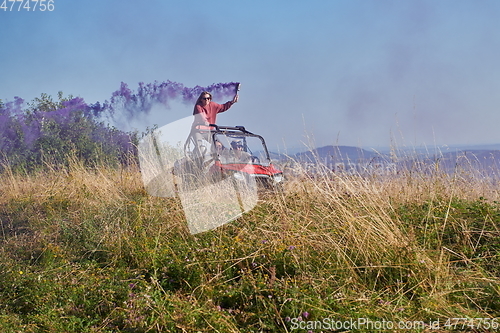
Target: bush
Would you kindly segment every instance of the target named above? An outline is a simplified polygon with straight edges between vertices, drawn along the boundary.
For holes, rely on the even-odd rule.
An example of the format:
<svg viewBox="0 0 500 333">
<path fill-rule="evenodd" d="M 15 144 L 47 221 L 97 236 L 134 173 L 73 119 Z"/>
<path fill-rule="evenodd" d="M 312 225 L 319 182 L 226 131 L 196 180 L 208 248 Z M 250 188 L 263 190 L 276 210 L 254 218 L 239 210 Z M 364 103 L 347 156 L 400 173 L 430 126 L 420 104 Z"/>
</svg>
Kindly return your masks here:
<svg viewBox="0 0 500 333">
<path fill-rule="evenodd" d="M 61 91 L 56 102 L 48 94 L 42 94 L 40 98 L 36 98 L 23 109 L 24 101 L 16 96 L 15 101 L 0 105 L 0 149 L 2 153 L 0 160 L 3 165 L 8 165 L 17 170 L 22 169 L 28 171 L 41 168 L 45 165 L 60 166 L 67 166 L 69 157 L 78 159 L 86 165 L 93 165 L 103 162 L 114 164 L 125 164 L 136 158 L 137 133 L 127 133 L 105 124 L 97 118 L 100 109 L 99 105 L 87 105 L 82 98 L 69 96 L 65 99 Z"/>
</svg>

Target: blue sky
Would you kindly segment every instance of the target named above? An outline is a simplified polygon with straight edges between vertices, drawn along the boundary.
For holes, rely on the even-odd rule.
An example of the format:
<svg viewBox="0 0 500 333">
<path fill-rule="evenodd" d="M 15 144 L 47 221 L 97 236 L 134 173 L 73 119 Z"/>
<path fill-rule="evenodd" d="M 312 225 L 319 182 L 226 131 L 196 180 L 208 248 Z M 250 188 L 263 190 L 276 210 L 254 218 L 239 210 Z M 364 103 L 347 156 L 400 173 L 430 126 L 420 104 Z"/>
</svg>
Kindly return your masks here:
<svg viewBox="0 0 500 333">
<path fill-rule="evenodd" d="M 355 145 L 364 148 L 394 144 L 405 146 L 500 143 L 500 60 L 500 2 L 495 0 L 474 1 L 452 0 L 389 0 L 231 1 L 211 1 L 179 0 L 138 2 L 125 0 L 83 1 L 54 0 L 54 10 L 43 12 L 16 11 L 0 10 L 0 100 L 9 101 L 18 96 L 28 101 L 44 92 L 56 96 L 58 91 L 82 97 L 88 103 L 107 100 L 123 81 L 135 90 L 139 82 L 174 81 L 189 87 L 231 81 L 241 82 L 240 102 L 217 119 L 220 125 L 244 125 L 249 129 L 266 137 L 273 149 L 277 145 L 291 148 L 300 146 L 310 138 L 319 146 L 330 144 Z M 168 110 L 159 108 L 130 128 L 156 124 L 161 126 L 191 114 L 192 106 L 174 105 Z"/>
</svg>

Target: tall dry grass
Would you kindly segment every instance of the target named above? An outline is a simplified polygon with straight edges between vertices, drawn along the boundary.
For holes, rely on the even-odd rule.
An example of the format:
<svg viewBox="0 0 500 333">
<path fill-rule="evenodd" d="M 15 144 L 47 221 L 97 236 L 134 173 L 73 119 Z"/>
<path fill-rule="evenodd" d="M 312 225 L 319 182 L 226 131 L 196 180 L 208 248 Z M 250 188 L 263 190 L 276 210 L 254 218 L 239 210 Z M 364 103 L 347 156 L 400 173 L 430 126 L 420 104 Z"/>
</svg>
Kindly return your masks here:
<svg viewBox="0 0 500 333">
<path fill-rule="evenodd" d="M 11 285 L 27 283 L 29 274 L 43 282 L 46 294 L 44 302 L 25 292 L 33 307 L 10 306 L 0 310 L 0 319 L 10 320 L 12 327 L 28 327 L 26 323 L 34 321 L 39 329 L 53 320 L 53 331 L 71 331 L 69 323 L 79 317 L 82 322 L 80 329 L 96 332 L 132 329 L 140 331 L 288 331 L 290 318 L 301 316 L 305 319 L 368 317 L 391 320 L 463 317 L 494 317 L 499 315 L 500 303 L 490 300 L 499 298 L 499 271 L 488 263 L 499 262 L 497 249 L 500 223 L 498 181 L 465 169 L 449 174 L 437 170 L 431 173 L 408 169 L 392 174 L 337 174 L 324 169 L 320 174 L 309 175 L 297 166 L 296 177 L 288 177 L 284 192 L 262 196 L 255 208 L 235 221 L 214 230 L 194 236 L 189 234 L 179 199 L 151 197 L 145 192 L 138 167 L 120 169 L 103 166 L 88 169 L 76 160 L 66 169 L 51 169 L 33 174 L 14 174 L 7 169 L 0 177 L 2 279 Z M 115 286 L 103 286 L 82 301 L 67 300 L 69 311 L 62 305 L 62 319 L 55 319 L 49 314 L 62 303 L 57 294 L 65 286 L 77 299 L 82 291 L 65 280 L 77 276 L 78 283 L 91 286 L 96 269 L 102 277 L 120 275 Z M 83 310 L 75 310 L 71 307 L 95 309 L 94 320 L 86 319 Z M 0 297 L 5 304 L 15 303 L 4 286 Z M 26 309 L 36 310 L 40 318 L 33 318 Z M 106 303 L 99 295 L 107 295 Z M 130 284 L 133 291 L 125 292 Z"/>
</svg>

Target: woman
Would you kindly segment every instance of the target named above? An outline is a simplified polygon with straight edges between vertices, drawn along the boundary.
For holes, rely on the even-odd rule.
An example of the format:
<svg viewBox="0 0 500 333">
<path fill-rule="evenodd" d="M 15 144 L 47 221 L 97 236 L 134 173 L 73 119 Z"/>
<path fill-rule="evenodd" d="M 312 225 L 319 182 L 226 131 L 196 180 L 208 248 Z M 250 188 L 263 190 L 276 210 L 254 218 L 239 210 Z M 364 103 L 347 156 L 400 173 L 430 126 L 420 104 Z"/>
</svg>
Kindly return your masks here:
<svg viewBox="0 0 500 333">
<path fill-rule="evenodd" d="M 208 92 L 204 91 L 200 95 L 195 105 L 193 113 L 194 119 L 192 130 L 190 135 L 193 139 L 195 144 L 194 151 L 196 155 L 201 156 L 209 154 L 211 144 L 210 129 L 210 124 L 216 124 L 216 118 L 217 114 L 228 110 L 232 105 L 238 101 L 238 94 L 235 95 L 232 101 L 229 101 L 224 104 L 219 104 L 212 101 L 212 95 Z M 208 145 L 204 142 L 204 141 L 208 141 Z"/>
<path fill-rule="evenodd" d="M 216 118 L 217 114 L 228 110 L 232 105 L 238 101 L 238 95 L 236 94 L 232 101 L 229 101 L 224 104 L 219 104 L 212 101 L 212 96 L 209 92 L 204 91 L 200 95 L 195 105 L 193 113 L 195 117 L 194 126 L 196 129 L 203 130 L 210 130 L 209 124 L 216 124 Z"/>
</svg>

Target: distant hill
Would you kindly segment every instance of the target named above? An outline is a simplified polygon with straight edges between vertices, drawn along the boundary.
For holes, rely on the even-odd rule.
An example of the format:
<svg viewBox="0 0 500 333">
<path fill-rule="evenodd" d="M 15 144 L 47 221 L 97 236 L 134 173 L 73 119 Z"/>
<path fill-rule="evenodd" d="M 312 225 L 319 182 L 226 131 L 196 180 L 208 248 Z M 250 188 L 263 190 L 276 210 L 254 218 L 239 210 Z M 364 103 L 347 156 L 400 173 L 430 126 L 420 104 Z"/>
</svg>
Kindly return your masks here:
<svg viewBox="0 0 500 333">
<path fill-rule="evenodd" d="M 348 146 L 334 146 L 330 145 L 328 146 L 321 147 L 308 151 L 295 154 L 294 156 L 297 161 L 314 163 L 318 160 L 322 161 L 351 162 L 365 161 L 380 158 L 384 160 L 387 156 L 374 151 L 369 151 L 358 147 Z"/>
<path fill-rule="evenodd" d="M 457 170 L 475 170 L 500 175 L 500 150 L 476 149 L 461 150 L 457 148 L 449 148 L 444 152 L 437 149 L 430 151 L 416 150 L 396 151 L 397 158 L 386 153 L 382 153 L 351 146 L 334 146 L 330 145 L 303 152 L 297 153 L 293 155 L 287 155 L 274 153 L 270 153 L 272 159 L 276 161 L 284 161 L 292 159 L 299 163 L 312 164 L 321 164 L 326 166 L 331 169 L 338 169 L 339 165 L 345 170 L 361 170 L 365 171 L 375 167 L 391 170 L 411 170 L 416 168 L 429 171 L 438 169 L 447 172 L 453 172 Z"/>
<path fill-rule="evenodd" d="M 486 151 L 495 150 L 500 150 L 500 144 L 486 144 L 482 145 L 472 145 L 468 146 L 460 145 L 451 145 L 448 147 L 453 148 L 458 148 L 459 150 L 468 151 L 473 151 L 484 150 L 482 151 L 488 150 Z"/>
<path fill-rule="evenodd" d="M 399 161 L 398 164 L 402 167 L 409 167 L 417 164 L 428 166 L 439 166 L 440 169 L 450 172 L 456 169 L 472 169 L 498 173 L 500 169 L 500 150 L 458 150 L 453 152 L 449 152 L 426 155 L 421 154 L 417 156 L 408 157 Z"/>
</svg>

